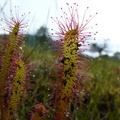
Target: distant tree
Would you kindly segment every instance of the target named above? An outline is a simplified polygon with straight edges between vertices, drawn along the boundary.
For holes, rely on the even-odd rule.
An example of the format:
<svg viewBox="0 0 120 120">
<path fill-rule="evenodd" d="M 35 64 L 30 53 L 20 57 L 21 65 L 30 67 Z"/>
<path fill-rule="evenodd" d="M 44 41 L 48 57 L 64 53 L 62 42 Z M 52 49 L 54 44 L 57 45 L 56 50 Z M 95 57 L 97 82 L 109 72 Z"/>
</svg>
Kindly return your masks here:
<svg viewBox="0 0 120 120">
<path fill-rule="evenodd" d="M 47 28 L 43 26 L 39 28 L 36 33 L 36 36 L 39 40 L 39 42 L 44 42 L 48 40 L 52 40 L 52 39 L 49 35 L 48 37 L 49 31 L 48 33 L 48 28 Z"/>
<path fill-rule="evenodd" d="M 99 44 L 95 43 L 91 44 L 91 47 L 90 51 L 94 52 L 98 52 L 99 54 L 99 56 L 101 56 L 103 51 L 106 52 L 107 52 L 107 50 L 108 46 L 106 41 L 105 39 L 103 44 Z"/>
<path fill-rule="evenodd" d="M 47 36 L 48 32 L 48 28 L 47 28 L 43 26 L 39 28 L 36 33 L 37 36 Z"/>
<path fill-rule="evenodd" d="M 116 52 L 116 54 L 115 52 L 113 57 L 117 59 L 120 59 L 120 52 Z"/>
<path fill-rule="evenodd" d="M 39 47 L 41 49 L 47 45 L 48 45 L 47 42 L 48 41 L 53 39 L 49 36 L 47 35 L 49 35 L 48 28 L 47 28 L 43 26 L 41 27 L 40 27 L 34 35 L 28 35 L 30 34 L 26 35 L 27 37 L 26 43 L 33 47 L 38 48 Z M 45 43 L 47 44 L 44 44 Z"/>
<path fill-rule="evenodd" d="M 33 47 L 32 51 L 28 54 L 28 56 L 36 49 L 43 51 L 48 50 L 50 45 L 50 43 L 49 45 L 47 41 L 51 40 L 53 39 L 49 36 L 47 35 L 49 35 L 48 28 L 47 28 L 43 26 L 41 27 L 37 30 L 36 34 L 32 35 L 26 35 L 27 37 L 26 43 Z"/>
</svg>

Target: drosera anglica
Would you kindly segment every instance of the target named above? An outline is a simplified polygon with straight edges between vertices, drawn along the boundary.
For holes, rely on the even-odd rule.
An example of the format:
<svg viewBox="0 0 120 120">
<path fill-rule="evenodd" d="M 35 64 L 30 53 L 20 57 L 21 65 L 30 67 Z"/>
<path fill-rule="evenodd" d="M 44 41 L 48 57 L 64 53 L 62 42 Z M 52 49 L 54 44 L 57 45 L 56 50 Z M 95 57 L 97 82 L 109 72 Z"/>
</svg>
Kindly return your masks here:
<svg viewBox="0 0 120 120">
<path fill-rule="evenodd" d="M 16 61 L 16 71 L 13 84 L 12 86 L 12 90 L 11 95 L 8 106 L 8 110 L 6 116 L 6 120 L 8 120 L 12 119 L 12 118 L 15 113 L 18 103 L 20 100 L 21 94 L 21 90 L 22 92 L 24 82 L 26 75 L 26 69 L 24 61 L 23 61 L 20 59 Z"/>
<path fill-rule="evenodd" d="M 86 41 L 93 37 L 98 32 L 91 32 L 91 28 L 94 26 L 87 26 L 97 13 L 93 16 L 91 16 L 86 20 L 85 21 L 85 16 L 88 9 L 88 7 L 86 10 L 83 17 L 82 22 L 81 24 L 79 21 L 79 17 L 78 6 L 75 2 L 71 7 L 67 2 L 67 5 L 69 13 L 64 12 L 62 8 L 61 9 L 63 13 L 63 16 L 61 16 L 62 20 L 57 19 L 59 18 L 54 19 L 52 18 L 55 23 L 56 23 L 58 27 L 58 31 L 56 31 L 52 34 L 60 40 L 55 41 L 56 47 L 59 48 L 58 51 L 58 60 L 56 64 L 57 69 L 58 67 L 58 72 L 57 74 L 58 78 L 54 87 L 55 87 L 54 98 L 51 102 L 55 108 L 56 110 L 56 118 L 55 116 L 54 120 L 63 120 L 65 116 L 69 117 L 70 116 L 67 114 L 69 102 L 70 103 L 74 105 L 77 100 L 77 103 L 83 104 L 79 99 L 81 91 L 83 90 L 83 86 L 86 84 L 85 81 L 86 75 L 87 77 L 86 71 L 88 71 L 90 67 L 89 65 L 91 60 L 92 59 L 89 59 L 83 55 L 83 51 L 85 50 L 84 46 L 87 46 Z"/>
<path fill-rule="evenodd" d="M 0 75 L 1 80 L 0 81 L 0 101 L 1 105 L 0 107 L 1 119 L 4 119 L 6 106 L 5 105 L 4 95 L 5 95 L 6 84 L 9 80 L 10 76 L 8 76 L 8 72 L 12 69 L 12 66 L 11 65 L 14 60 L 12 59 L 19 54 L 19 45 L 25 40 L 24 37 L 23 33 L 22 32 L 24 27 L 25 29 L 28 25 L 28 24 L 26 21 L 24 24 L 24 18 L 25 20 L 26 16 L 24 13 L 21 17 L 17 14 L 17 11 L 15 11 L 15 16 L 13 16 L 12 11 L 10 11 L 11 13 L 11 17 L 9 17 L 3 13 L 5 18 L 0 20 L 3 24 L 4 22 L 6 26 L 5 26 L 4 30 L 8 32 L 8 34 L 6 40 L 5 39 L 6 43 L 4 47 L 5 49 L 5 50 L 4 54 L 0 55 L 0 56 L 4 56 L 1 58 L 3 58 L 2 63 L 0 63 L 1 64 Z M 4 26 L 5 25 L 1 26 L 4 27 Z M 16 10 L 16 7 L 15 8 Z"/>
</svg>

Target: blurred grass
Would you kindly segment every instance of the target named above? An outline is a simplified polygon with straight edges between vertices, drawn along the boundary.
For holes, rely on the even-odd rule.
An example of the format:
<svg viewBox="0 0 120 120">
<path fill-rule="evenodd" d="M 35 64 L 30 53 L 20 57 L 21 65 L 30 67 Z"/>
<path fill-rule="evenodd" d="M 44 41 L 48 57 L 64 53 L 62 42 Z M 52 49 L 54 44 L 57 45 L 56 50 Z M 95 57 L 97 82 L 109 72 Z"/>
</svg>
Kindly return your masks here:
<svg viewBox="0 0 120 120">
<path fill-rule="evenodd" d="M 81 93 L 82 99 L 81 99 L 83 103 L 84 103 L 89 107 L 86 107 L 82 105 L 80 105 L 78 111 L 77 108 L 74 108 L 71 114 L 72 115 L 74 120 L 119 120 L 120 118 L 120 67 L 120 61 L 112 58 L 102 57 L 98 58 L 96 58 L 92 60 L 91 66 L 91 70 L 90 74 L 92 74 L 92 75 L 87 81 L 86 85 L 84 86 L 85 92 Z M 53 73 L 53 69 L 51 65 L 52 64 L 53 56 L 52 52 L 49 50 L 46 51 L 34 50 L 33 54 L 31 54 L 29 59 L 31 68 L 30 75 L 30 81 L 31 85 L 29 88 L 29 92 L 24 95 L 24 99 L 21 101 L 21 105 L 19 108 L 19 114 L 22 116 L 17 118 L 19 119 L 26 120 L 30 119 L 30 116 L 33 111 L 33 107 L 38 103 L 42 103 L 46 106 L 48 101 L 49 91 L 53 91 L 51 89 L 55 78 L 52 78 L 49 73 Z M 33 48 L 26 45 L 25 49 L 26 53 L 25 52 L 26 56 Z M 51 112 L 50 116 L 49 120 L 52 120 L 52 114 Z M 46 116 L 45 120 L 49 119 Z"/>
<path fill-rule="evenodd" d="M 120 87 L 120 61 L 118 60 L 112 59 L 114 58 L 110 58 L 100 57 L 102 58 L 97 58 L 93 60 L 91 70 L 91 74 L 92 72 L 93 76 L 90 81 L 91 90 L 90 88 L 88 91 L 90 95 L 90 96 L 88 99 L 86 95 L 85 98 L 87 98 L 87 102 L 88 106 L 89 107 L 85 108 L 83 113 L 79 112 L 78 113 L 79 115 L 78 120 L 80 119 L 85 120 L 119 120 L 120 118 L 120 91 L 119 93 Z M 81 109 L 83 109 L 83 106 L 81 106 Z"/>
<path fill-rule="evenodd" d="M 51 51 L 49 50 L 43 51 L 45 50 L 41 51 L 39 49 L 35 49 L 33 48 L 35 47 L 26 46 L 24 47 L 25 55 L 26 56 L 28 56 L 30 52 L 31 53 L 28 59 L 30 68 L 29 77 L 30 75 L 29 83 L 30 81 L 30 86 L 28 86 L 28 93 L 24 95 L 24 97 L 21 102 L 21 106 L 19 108 L 19 113 L 17 114 L 21 114 L 21 117 L 19 117 L 16 119 L 25 120 L 30 119 L 31 115 L 31 114 L 34 110 L 34 107 L 36 104 L 43 103 L 41 104 L 46 105 L 48 98 L 48 93 L 49 95 L 48 88 L 49 88 L 48 84 L 51 80 L 50 75 L 52 68 L 51 70 L 50 63 L 52 62 L 53 56 Z M 34 51 L 32 53 L 31 51 L 34 49 Z"/>
</svg>

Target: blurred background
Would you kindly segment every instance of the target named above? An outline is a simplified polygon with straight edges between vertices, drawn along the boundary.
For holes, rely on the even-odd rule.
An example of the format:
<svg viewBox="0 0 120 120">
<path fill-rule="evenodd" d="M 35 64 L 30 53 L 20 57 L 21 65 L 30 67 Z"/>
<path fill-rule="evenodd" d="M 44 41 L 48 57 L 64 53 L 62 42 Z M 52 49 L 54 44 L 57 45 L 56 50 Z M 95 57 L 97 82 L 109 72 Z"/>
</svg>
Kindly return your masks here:
<svg viewBox="0 0 120 120">
<path fill-rule="evenodd" d="M 52 22 L 51 17 L 56 18 L 57 16 L 60 20 L 60 16 L 62 15 L 61 9 L 59 8 L 63 7 L 65 12 L 69 11 L 67 9 L 66 3 L 68 2 L 71 6 L 74 2 L 75 3 L 79 4 L 79 8 L 78 6 L 79 11 L 79 15 L 80 21 L 83 17 L 83 15 L 87 7 L 89 7 L 89 10 L 87 11 L 85 19 L 89 19 L 88 18 L 89 15 L 93 15 L 97 12 L 98 13 L 91 22 L 92 23 L 89 23 L 93 25 L 97 23 L 98 24 L 94 29 L 96 32 L 97 30 L 99 34 L 95 35 L 96 39 L 95 43 L 96 43 L 100 46 L 106 41 L 107 41 L 108 49 L 107 54 L 109 54 L 111 56 L 115 53 L 120 51 L 119 44 L 120 46 L 120 40 L 119 31 L 120 25 L 119 20 L 120 22 L 119 9 L 120 11 L 119 4 L 119 0 L 116 0 L 115 2 L 112 0 L 111 1 L 107 0 L 106 1 L 102 0 L 70 0 L 72 1 L 66 0 L 43 0 L 45 1 L 40 0 L 36 0 L 36 2 L 27 0 L 23 1 L 19 0 L 15 1 L 16 0 L 1 0 L 0 6 L 1 12 L 0 14 L 2 19 L 2 12 L 6 12 L 4 13 L 9 16 L 10 14 L 10 10 L 16 11 L 15 10 L 15 6 L 19 6 L 19 14 L 24 14 L 22 13 L 28 14 L 30 11 L 30 14 L 25 18 L 29 20 L 29 29 L 27 32 L 30 34 L 36 34 L 38 29 L 42 26 L 46 27 L 47 28 L 49 33 L 51 34 L 51 29 L 53 29 L 57 30 L 57 29 L 56 25 L 53 25 Z M 106 51 L 105 51 L 101 53 L 106 55 Z M 96 54 L 95 52 L 96 56 L 98 56 L 97 52 Z M 15 14 L 15 12 L 12 13 Z M 0 32 L 4 32 L 2 31 L 0 31 Z"/>
<path fill-rule="evenodd" d="M 57 56 L 51 52 L 56 46 L 49 41 L 54 41 L 57 39 L 52 36 L 52 29 L 58 31 L 57 26 L 50 17 L 62 19 L 60 17 L 62 13 L 60 8 L 62 7 L 64 12 L 68 12 L 66 4 L 67 1 L 71 5 L 75 3 L 79 4 L 79 17 L 81 21 L 85 11 L 88 6 L 89 8 L 87 12 L 85 19 L 87 20 L 90 15 L 94 16 L 96 12 L 98 13 L 91 21 L 90 25 L 98 24 L 97 26 L 93 27 L 93 31 L 98 32 L 95 37 L 95 40 L 89 40 L 90 45 L 88 49 L 84 53 L 91 58 L 92 58 L 92 62 L 89 63 L 91 71 L 87 71 L 85 75 L 90 77 L 86 81 L 84 88 L 85 91 L 81 93 L 81 101 L 89 106 L 87 107 L 80 105 L 78 111 L 74 106 L 70 106 L 72 113 L 72 117 L 76 120 L 119 120 L 120 118 L 120 57 L 120 38 L 119 34 L 120 24 L 120 15 L 119 13 L 120 9 L 119 4 L 119 0 L 74 0 L 13 0 L 0 0 L 0 18 L 5 18 L 5 16 L 11 16 L 11 9 L 13 15 L 18 17 L 24 13 L 27 15 L 25 21 L 29 20 L 28 24 L 28 28 L 24 32 L 26 39 L 25 43 L 21 46 L 25 53 L 26 58 L 30 57 L 29 58 L 30 64 L 31 65 L 30 78 L 31 85 L 29 93 L 25 95 L 23 100 L 21 101 L 21 105 L 19 109 L 19 114 L 22 116 L 17 116 L 17 119 L 28 120 L 31 112 L 32 112 L 32 107 L 40 102 L 47 106 L 49 92 L 53 93 L 52 92 L 53 85 L 54 81 L 53 80 L 57 77 L 50 77 L 49 73 L 55 72 L 52 67 L 47 67 L 52 64 L 53 57 Z M 0 22 L 0 40 L 4 40 L 6 35 L 9 34 L 3 29 L 5 25 L 1 20 Z M 52 112 L 47 119 L 52 119 Z M 19 10 L 15 9 L 15 6 L 19 6 Z"/>
</svg>

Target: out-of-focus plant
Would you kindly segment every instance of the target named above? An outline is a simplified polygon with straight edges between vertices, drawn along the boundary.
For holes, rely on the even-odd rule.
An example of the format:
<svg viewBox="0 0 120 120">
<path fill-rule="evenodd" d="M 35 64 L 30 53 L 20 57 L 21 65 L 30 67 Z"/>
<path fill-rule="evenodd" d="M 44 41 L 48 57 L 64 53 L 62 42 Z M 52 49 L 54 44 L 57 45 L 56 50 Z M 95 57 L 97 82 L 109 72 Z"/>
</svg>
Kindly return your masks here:
<svg viewBox="0 0 120 120">
<path fill-rule="evenodd" d="M 31 120 L 42 120 L 45 115 L 47 112 L 46 108 L 45 107 L 45 106 L 40 103 L 41 104 L 37 104 L 34 109 L 34 114 L 33 112 Z"/>
<path fill-rule="evenodd" d="M 15 114 L 16 109 L 18 104 L 20 100 L 20 96 L 23 88 L 24 81 L 27 75 L 27 72 L 25 63 L 23 55 L 21 51 L 22 48 L 20 46 L 24 40 L 24 37 L 21 31 L 23 28 L 27 27 L 27 23 L 22 23 L 26 16 L 24 14 L 19 18 L 17 18 L 21 16 L 17 16 L 17 12 L 15 17 L 13 16 L 10 18 L 5 15 L 5 19 L 2 19 L 2 21 L 6 23 L 7 26 L 4 29 L 9 32 L 9 34 L 7 40 L 5 40 L 4 49 L 4 50 L 1 55 L 0 55 L 2 59 L 0 65 L 1 66 L 0 71 L 0 104 L 1 102 L 0 109 L 0 116 L 1 120 L 11 120 Z M 11 12 L 12 14 L 12 11 Z"/>
</svg>

